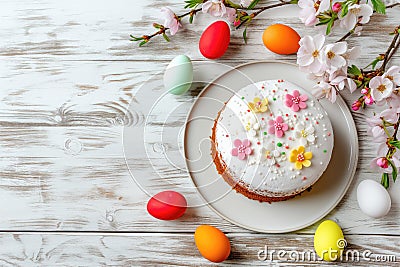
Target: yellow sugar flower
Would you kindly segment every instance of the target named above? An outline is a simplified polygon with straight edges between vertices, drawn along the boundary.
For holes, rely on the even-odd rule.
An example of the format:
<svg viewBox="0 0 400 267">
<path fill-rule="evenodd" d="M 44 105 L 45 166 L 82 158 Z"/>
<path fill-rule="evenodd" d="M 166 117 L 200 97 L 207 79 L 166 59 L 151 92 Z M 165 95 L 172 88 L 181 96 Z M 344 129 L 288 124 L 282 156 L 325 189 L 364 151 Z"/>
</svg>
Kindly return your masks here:
<svg viewBox="0 0 400 267">
<path fill-rule="evenodd" d="M 290 154 L 289 161 L 293 163 L 295 163 L 295 168 L 299 170 L 303 168 L 303 166 L 306 167 L 310 167 L 311 165 L 312 153 L 313 152 L 305 152 L 305 148 L 303 146 L 299 146 L 297 149 L 293 149 Z"/>
<path fill-rule="evenodd" d="M 268 100 L 269 99 L 265 98 L 261 100 L 261 99 L 257 97 L 255 98 L 254 98 L 253 102 L 249 102 L 248 105 L 250 109 L 257 113 L 259 113 L 266 112 L 268 109 Z"/>
</svg>

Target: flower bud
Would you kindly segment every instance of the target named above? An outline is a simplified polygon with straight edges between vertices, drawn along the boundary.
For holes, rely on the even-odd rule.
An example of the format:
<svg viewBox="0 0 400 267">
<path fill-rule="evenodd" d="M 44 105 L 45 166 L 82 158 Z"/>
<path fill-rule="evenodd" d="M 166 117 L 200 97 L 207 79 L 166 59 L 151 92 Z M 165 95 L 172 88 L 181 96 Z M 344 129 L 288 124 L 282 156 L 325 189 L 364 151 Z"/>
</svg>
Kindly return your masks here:
<svg viewBox="0 0 400 267">
<path fill-rule="evenodd" d="M 363 88 L 361 91 L 362 94 L 365 95 L 368 93 L 368 89 L 367 88 Z"/>
<path fill-rule="evenodd" d="M 388 158 L 382 157 L 380 158 L 379 158 L 376 160 L 376 164 L 380 167 L 386 169 L 389 167 L 389 163 L 387 159 Z"/>
<path fill-rule="evenodd" d="M 340 2 L 335 2 L 337 3 L 333 4 L 332 9 L 333 12 L 337 13 L 341 10 L 342 6 L 342 3 Z"/>
<path fill-rule="evenodd" d="M 374 102 L 373 98 L 371 97 L 373 96 L 366 96 L 365 99 L 365 104 L 368 105 L 372 105 Z"/>
<path fill-rule="evenodd" d="M 357 99 L 354 103 L 353 101 L 352 108 L 353 111 L 358 111 L 359 110 L 361 106 L 361 101 L 360 103 Z"/>
</svg>

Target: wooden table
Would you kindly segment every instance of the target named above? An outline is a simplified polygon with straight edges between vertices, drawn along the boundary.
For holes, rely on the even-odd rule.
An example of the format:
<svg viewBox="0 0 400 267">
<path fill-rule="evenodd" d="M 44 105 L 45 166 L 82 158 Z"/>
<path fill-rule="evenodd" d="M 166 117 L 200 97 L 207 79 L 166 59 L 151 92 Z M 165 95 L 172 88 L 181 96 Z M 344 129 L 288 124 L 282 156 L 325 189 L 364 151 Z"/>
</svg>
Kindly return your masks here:
<svg viewBox="0 0 400 267">
<path fill-rule="evenodd" d="M 184 1 L 172 0 L 130 1 L 126 0 L 100 1 L 0 0 L 0 123 L 1 127 L 0 192 L 0 266 L 50 265 L 87 266 L 110 265 L 207 265 L 211 263 L 200 256 L 194 245 L 193 232 L 199 224 L 211 224 L 224 231 L 231 240 L 232 254 L 225 264 L 230 265 L 270 265 L 270 259 L 261 262 L 256 255 L 266 245 L 271 249 L 280 250 L 313 251 L 313 233 L 318 224 L 290 234 L 259 234 L 236 226 L 222 219 L 206 206 L 191 209 L 178 221 L 171 222 L 159 221 L 148 215 L 146 205 L 149 198 L 132 179 L 124 156 L 123 130 L 131 126 L 139 137 L 145 126 L 145 117 L 129 108 L 137 90 L 145 90 L 140 86 L 149 79 L 159 81 L 168 62 L 176 55 L 186 54 L 194 60 L 195 78 L 208 82 L 231 66 L 258 60 L 277 60 L 295 63 L 295 56 L 281 56 L 270 53 L 262 46 L 261 35 L 266 26 L 278 22 L 292 25 L 301 35 L 316 33 L 315 29 L 305 28 L 293 14 L 295 7 L 280 8 L 260 15 L 249 29 L 249 44 L 244 46 L 241 31 L 233 31 L 230 48 L 224 57 L 216 62 L 223 64 L 220 72 L 209 73 L 200 67 L 206 60 L 200 55 L 197 46 L 201 32 L 211 21 L 210 16 L 199 14 L 192 26 L 188 25 L 167 44 L 160 38 L 141 49 L 129 41 L 129 33 L 138 35 L 152 32 L 151 22 L 161 22 L 159 9 L 166 5 L 181 13 Z M 360 156 L 356 176 L 345 198 L 326 218 L 337 221 L 342 227 L 350 249 L 371 250 L 373 260 L 377 254 L 395 255 L 397 262 L 348 262 L 341 265 L 398 266 L 400 259 L 400 182 L 391 187 L 392 209 L 383 219 L 370 219 L 359 210 L 356 200 L 357 183 L 367 178 L 379 181 L 379 176 L 367 167 L 376 150 L 366 132 L 365 118 L 373 111 L 353 113 L 358 129 Z M 169 189 L 162 179 L 169 179 L 174 185 L 179 186 L 190 202 L 199 198 L 184 170 L 178 169 L 161 157 L 156 158 L 154 166 L 148 165 L 148 155 L 143 151 L 138 151 L 131 157 L 127 158 L 128 166 L 137 170 L 151 181 L 154 192 Z M 349 38 L 350 45 L 361 45 L 363 53 L 356 63 L 365 66 L 388 45 L 392 38 L 386 34 L 399 22 L 400 8 L 388 9 L 387 16 L 375 15 L 360 37 Z M 180 147 L 175 135 L 160 142 L 147 143 L 157 156 L 162 150 L 178 157 Z M 172 132 L 182 130 L 186 114 L 182 111 L 173 116 L 166 127 Z M 185 102 L 190 107 L 202 86 L 198 85 L 187 95 L 173 99 L 170 106 Z M 298 262 L 278 260 L 276 253 L 272 264 L 320 266 L 324 263 L 313 261 Z M 358 96 L 345 93 L 346 101 L 350 104 Z M 400 65 L 400 52 L 392 62 Z M 337 40 L 342 34 L 337 34 L 328 39 Z M 148 105 L 155 101 L 149 97 L 148 102 L 139 104 Z M 162 177 L 154 176 L 155 169 Z"/>
</svg>

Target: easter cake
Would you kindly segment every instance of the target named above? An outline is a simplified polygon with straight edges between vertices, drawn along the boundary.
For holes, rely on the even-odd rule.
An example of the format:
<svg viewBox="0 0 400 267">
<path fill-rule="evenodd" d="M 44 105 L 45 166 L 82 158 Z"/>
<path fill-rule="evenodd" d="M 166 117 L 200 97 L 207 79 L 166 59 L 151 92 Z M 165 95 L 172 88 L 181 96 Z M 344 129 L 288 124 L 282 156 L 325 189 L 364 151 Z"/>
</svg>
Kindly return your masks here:
<svg viewBox="0 0 400 267">
<path fill-rule="evenodd" d="M 252 84 L 240 90 L 228 100 L 218 114 L 212 129 L 211 142 L 211 148 L 214 162 L 218 172 L 229 185 L 238 192 L 249 198 L 263 202 L 274 202 L 286 200 L 298 195 L 316 183 L 328 166 L 332 153 L 334 141 L 332 127 L 327 114 L 319 102 L 308 92 L 289 82 L 281 80 L 269 80 Z"/>
</svg>

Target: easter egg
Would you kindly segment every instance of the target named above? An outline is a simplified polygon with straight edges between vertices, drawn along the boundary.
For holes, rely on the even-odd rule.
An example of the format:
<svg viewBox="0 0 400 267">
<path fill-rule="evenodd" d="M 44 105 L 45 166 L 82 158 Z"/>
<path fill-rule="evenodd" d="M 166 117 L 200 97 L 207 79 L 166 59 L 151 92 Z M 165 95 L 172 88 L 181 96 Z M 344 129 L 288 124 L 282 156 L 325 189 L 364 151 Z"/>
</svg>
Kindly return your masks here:
<svg viewBox="0 0 400 267">
<path fill-rule="evenodd" d="M 379 183 L 373 180 L 364 180 L 358 185 L 357 192 L 357 198 L 358 204 L 361 210 L 367 215 L 374 218 L 380 218 L 386 215 L 389 211 L 391 207 L 391 199 L 389 194 L 387 190 Z"/>
<path fill-rule="evenodd" d="M 164 191 L 155 195 L 148 201 L 147 206 L 147 210 L 149 214 L 158 219 L 163 220 L 173 220 L 177 219 L 182 216 L 185 212 L 187 207 L 187 202 L 184 196 L 178 192 L 172 191 Z"/>
<path fill-rule="evenodd" d="M 194 237 L 196 246 L 203 257 L 211 261 L 216 263 L 221 262 L 228 258 L 230 254 L 231 248 L 229 240 L 223 232 L 216 228 L 212 226 L 208 225 L 201 225 L 196 229 Z"/>
<path fill-rule="evenodd" d="M 271 51 L 278 54 L 285 55 L 293 54 L 297 52 L 300 46 L 299 44 L 300 38 L 299 34 L 295 30 L 288 26 L 281 24 L 275 24 L 266 28 L 263 34 L 262 39 L 265 46 Z"/>
<path fill-rule="evenodd" d="M 180 95 L 186 93 L 190 88 L 192 84 L 193 80 L 193 66 L 190 58 L 185 55 L 179 55 L 174 58 L 169 64 L 166 69 L 164 73 L 164 86 L 166 90 L 175 95 Z"/>
<path fill-rule="evenodd" d="M 226 22 L 222 21 L 218 21 L 211 24 L 203 33 L 200 39 L 199 44 L 199 50 L 203 56 L 209 59 L 217 59 L 223 56 L 227 49 L 229 45 L 230 41 L 230 30 L 229 26 Z"/>
<path fill-rule="evenodd" d="M 347 244 L 344 238 L 343 233 L 339 225 L 334 222 L 335 221 L 330 220 L 326 220 L 319 225 L 315 233 L 314 238 L 314 246 L 315 250 L 319 257 L 326 261 L 334 261 L 340 258 L 343 252 L 343 251 Z"/>
</svg>

